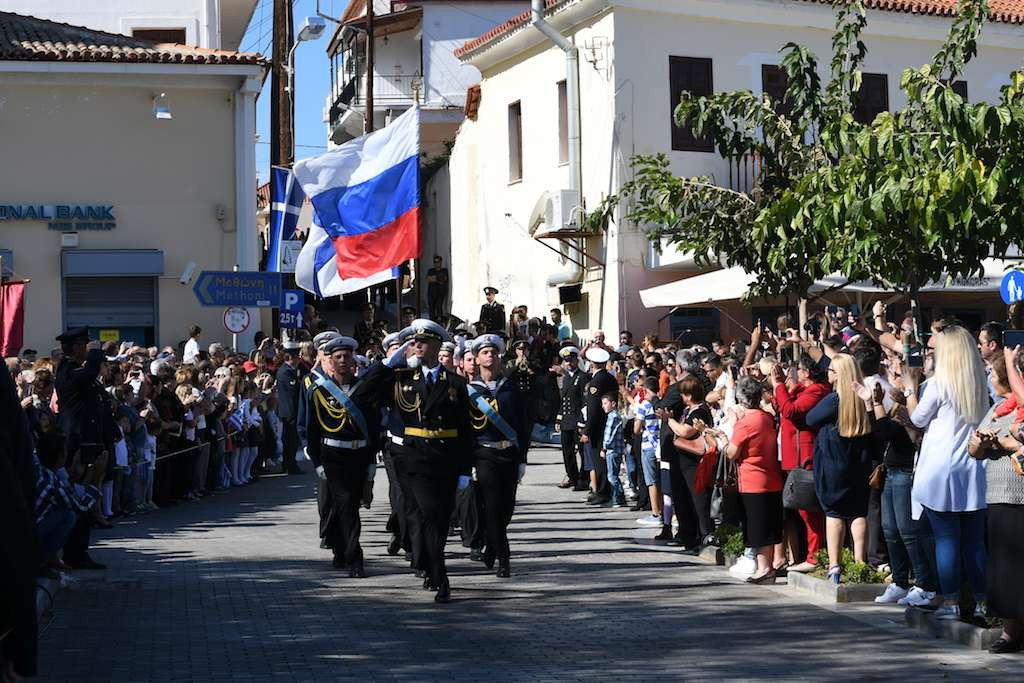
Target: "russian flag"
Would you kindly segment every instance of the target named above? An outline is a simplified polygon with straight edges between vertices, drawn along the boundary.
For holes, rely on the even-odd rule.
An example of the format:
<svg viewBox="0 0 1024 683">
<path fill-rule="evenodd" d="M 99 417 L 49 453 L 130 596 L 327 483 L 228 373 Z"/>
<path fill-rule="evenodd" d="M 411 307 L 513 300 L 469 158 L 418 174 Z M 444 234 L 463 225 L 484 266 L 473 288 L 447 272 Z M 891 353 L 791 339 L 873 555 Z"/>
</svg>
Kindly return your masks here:
<svg viewBox="0 0 1024 683">
<path fill-rule="evenodd" d="M 297 162 L 294 168 L 294 176 L 312 203 L 315 215 L 310 234 L 298 258 L 296 276 L 298 286 L 322 296 L 331 296 L 334 292 L 327 291 L 335 281 L 381 279 L 377 282 L 397 277 L 391 273 L 404 262 L 420 255 L 419 110 L 413 106 L 384 129 L 355 139 L 325 154 Z"/>
<path fill-rule="evenodd" d="M 305 196 L 290 169 L 282 167 L 271 167 L 270 186 L 271 197 L 270 202 L 270 231 L 266 269 L 270 272 L 281 272 L 281 264 L 283 252 L 282 242 L 295 240 L 295 233 L 299 216 Z"/>
</svg>

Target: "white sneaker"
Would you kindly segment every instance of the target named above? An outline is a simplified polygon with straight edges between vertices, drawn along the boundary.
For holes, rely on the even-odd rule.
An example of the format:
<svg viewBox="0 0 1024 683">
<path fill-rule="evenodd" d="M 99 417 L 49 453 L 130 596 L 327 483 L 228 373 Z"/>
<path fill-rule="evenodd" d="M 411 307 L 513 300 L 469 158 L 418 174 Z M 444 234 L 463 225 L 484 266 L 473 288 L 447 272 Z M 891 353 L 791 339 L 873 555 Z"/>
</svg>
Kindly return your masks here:
<svg viewBox="0 0 1024 683">
<path fill-rule="evenodd" d="M 875 598 L 873 602 L 883 604 L 890 604 L 897 603 L 908 595 L 910 591 L 895 584 L 889 584 L 883 594 Z"/>
<path fill-rule="evenodd" d="M 636 520 L 636 524 L 648 527 L 661 527 L 663 524 L 662 517 L 651 514 Z"/>
<path fill-rule="evenodd" d="M 959 620 L 960 618 L 959 604 L 946 605 L 948 604 L 943 604 L 935 610 L 934 614 L 937 619 L 942 620 Z"/>
<path fill-rule="evenodd" d="M 735 576 L 747 577 L 748 576 L 753 575 L 757 568 L 757 564 L 755 559 L 742 556 L 736 562 L 728 571 Z"/>
<path fill-rule="evenodd" d="M 898 601 L 899 605 L 918 607 L 930 607 L 936 595 L 936 592 L 926 591 L 917 586 L 913 586 L 906 596 Z"/>
</svg>

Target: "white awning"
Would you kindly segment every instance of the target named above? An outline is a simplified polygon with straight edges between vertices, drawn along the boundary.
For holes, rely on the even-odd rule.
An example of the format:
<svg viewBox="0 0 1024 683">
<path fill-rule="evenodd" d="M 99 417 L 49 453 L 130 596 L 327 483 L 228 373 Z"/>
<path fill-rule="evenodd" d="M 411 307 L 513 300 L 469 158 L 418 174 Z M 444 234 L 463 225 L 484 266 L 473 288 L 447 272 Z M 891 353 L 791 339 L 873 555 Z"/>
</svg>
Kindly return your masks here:
<svg viewBox="0 0 1024 683">
<path fill-rule="evenodd" d="M 648 308 L 682 306 L 738 300 L 746 294 L 750 285 L 756 278 L 739 267 L 732 267 L 687 278 L 639 291 L 644 306 Z M 1008 267 L 1023 265 L 1019 260 L 985 259 L 983 263 L 985 273 L 966 278 L 960 277 L 930 282 L 921 288 L 921 292 L 971 292 L 982 293 L 999 291 L 1001 280 Z M 858 281 L 840 288 L 843 292 L 879 293 L 894 292 L 893 288 L 881 287 L 867 281 Z M 846 278 L 836 273 L 813 283 L 810 294 L 816 294 L 844 285 Z"/>
</svg>

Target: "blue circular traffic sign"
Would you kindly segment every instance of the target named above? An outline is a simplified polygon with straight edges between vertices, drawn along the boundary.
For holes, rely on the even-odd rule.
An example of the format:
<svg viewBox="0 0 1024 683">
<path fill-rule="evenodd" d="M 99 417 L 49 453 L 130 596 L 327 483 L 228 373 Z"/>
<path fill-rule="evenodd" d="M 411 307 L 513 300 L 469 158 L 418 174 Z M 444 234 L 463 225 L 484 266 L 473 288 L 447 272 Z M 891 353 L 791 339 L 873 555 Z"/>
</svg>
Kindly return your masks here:
<svg viewBox="0 0 1024 683">
<path fill-rule="evenodd" d="M 1005 274 L 1001 282 L 1000 289 L 1001 296 L 1004 302 L 1008 305 L 1018 302 L 1024 301 L 1024 271 L 1016 270 L 1011 270 Z"/>
</svg>

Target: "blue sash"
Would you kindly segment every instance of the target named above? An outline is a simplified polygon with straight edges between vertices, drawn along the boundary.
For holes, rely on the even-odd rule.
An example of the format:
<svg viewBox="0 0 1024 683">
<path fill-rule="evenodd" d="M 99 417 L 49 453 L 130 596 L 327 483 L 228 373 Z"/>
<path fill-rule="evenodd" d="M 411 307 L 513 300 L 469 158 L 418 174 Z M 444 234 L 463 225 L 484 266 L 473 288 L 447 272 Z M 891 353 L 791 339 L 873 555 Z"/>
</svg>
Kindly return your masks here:
<svg viewBox="0 0 1024 683">
<path fill-rule="evenodd" d="M 365 439 L 370 439 L 370 435 L 365 418 L 360 410 L 352 400 L 333 380 L 326 376 L 316 373 L 316 378 L 313 380 L 317 386 L 322 387 L 344 407 L 352 417 Z"/>
<path fill-rule="evenodd" d="M 517 447 L 519 447 L 517 435 L 515 431 L 509 423 L 501 417 L 484 396 L 471 385 L 468 388 L 469 397 L 475 401 L 476 405 L 481 411 L 503 435 Z"/>
</svg>

